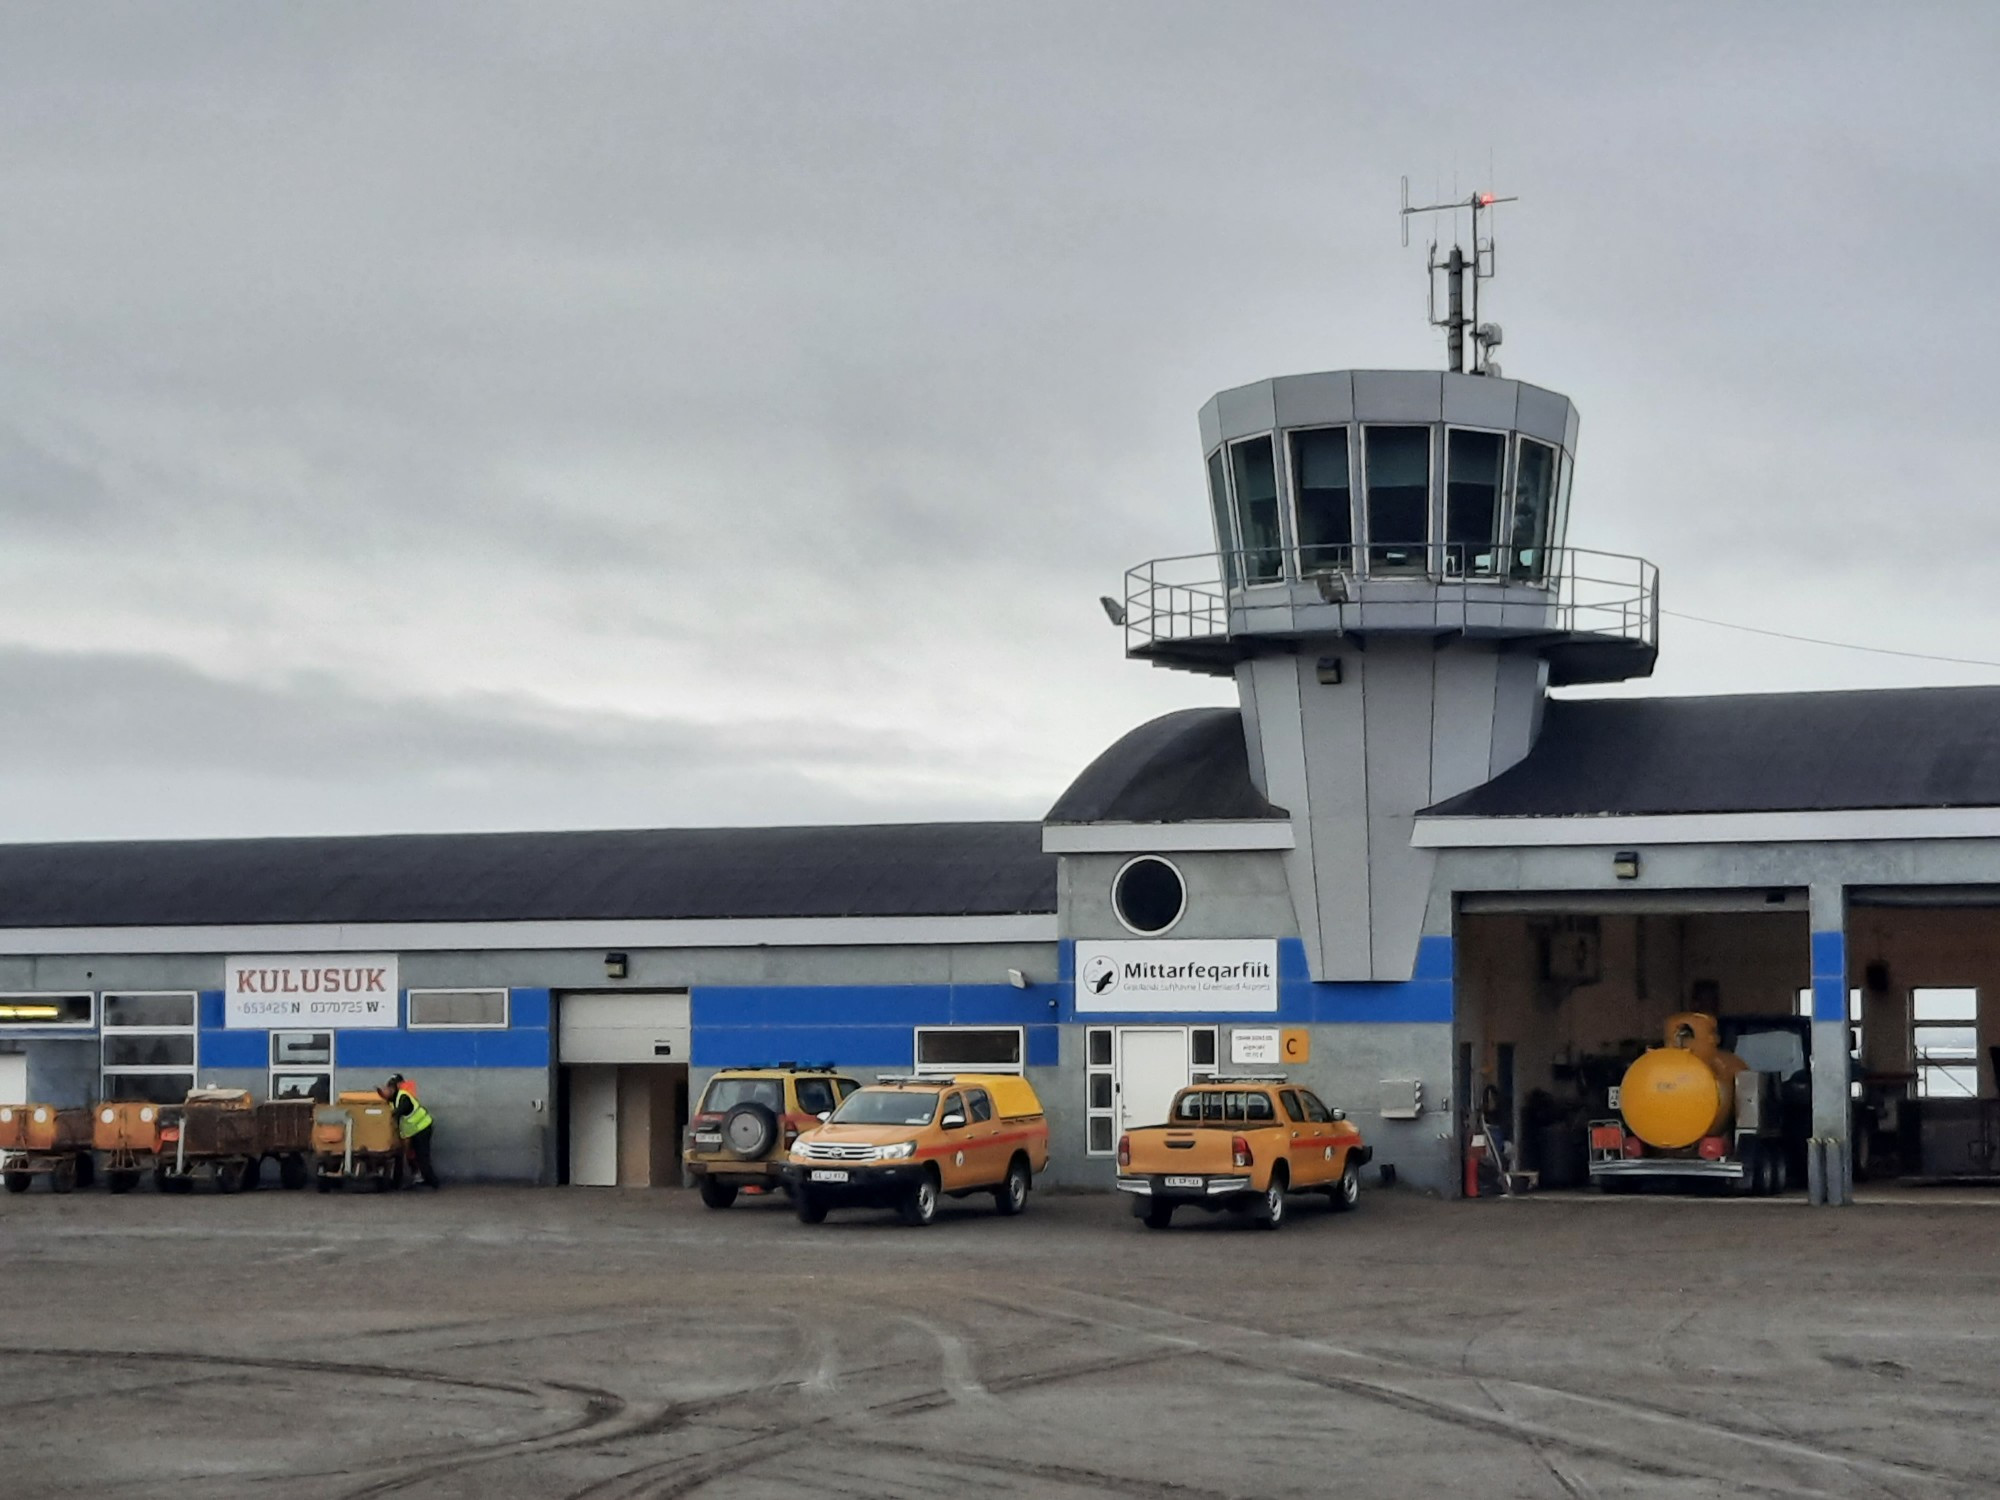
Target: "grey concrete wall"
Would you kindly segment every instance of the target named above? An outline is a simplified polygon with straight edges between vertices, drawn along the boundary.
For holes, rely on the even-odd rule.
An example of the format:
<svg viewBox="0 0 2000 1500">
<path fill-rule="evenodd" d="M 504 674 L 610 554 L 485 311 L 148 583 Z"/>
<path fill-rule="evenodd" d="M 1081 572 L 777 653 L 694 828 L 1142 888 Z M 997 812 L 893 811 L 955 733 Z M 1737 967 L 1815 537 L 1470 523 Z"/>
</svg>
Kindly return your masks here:
<svg viewBox="0 0 2000 1500">
<path fill-rule="evenodd" d="M 16 1042 L 11 1050 L 27 1053 L 27 1084 L 30 1102 L 51 1104 L 63 1108 L 86 1106 L 97 1098 L 99 1071 L 99 1042 L 95 1035 L 86 1038 Z"/>
<path fill-rule="evenodd" d="M 1187 908 L 1180 922 L 1160 936 L 1173 939 L 1210 938 L 1291 937 L 1297 932 L 1282 851 L 1167 852 L 1160 856 L 1181 871 L 1187 894 Z M 1111 888 L 1118 870 L 1133 856 L 1124 854 L 1063 855 L 1060 864 L 1060 907 L 1064 938 L 1130 939 L 1134 936 L 1116 919 Z"/>
<path fill-rule="evenodd" d="M 1237 674 L 1254 779 L 1270 799 L 1291 813 L 1296 849 L 1283 856 L 1298 930 L 1315 980 L 1394 980 L 1409 979 L 1433 903 L 1435 857 L 1410 845 L 1417 811 L 1478 784 L 1525 755 L 1538 727 L 1547 668 L 1538 659 L 1479 642 L 1456 642 L 1440 649 L 1431 639 L 1377 635 L 1365 642 L 1335 637 L 1302 642 L 1296 654 L 1276 653 L 1243 663 Z M 1342 660 L 1341 682 L 1320 683 L 1317 662 L 1324 655 Z"/>
<path fill-rule="evenodd" d="M 1005 944 L 710 947 L 629 950 L 629 977 L 616 983 L 605 979 L 602 950 L 449 950 L 402 953 L 399 978 L 405 987 L 506 987 L 590 990 L 684 988 L 697 984 L 799 984 L 1006 983 L 1009 967 L 1046 980 L 1056 973 L 1054 942 Z M 199 955 L 90 955 L 0 959 L 0 991 L 121 990 L 217 990 L 223 987 L 226 954 Z"/>
</svg>

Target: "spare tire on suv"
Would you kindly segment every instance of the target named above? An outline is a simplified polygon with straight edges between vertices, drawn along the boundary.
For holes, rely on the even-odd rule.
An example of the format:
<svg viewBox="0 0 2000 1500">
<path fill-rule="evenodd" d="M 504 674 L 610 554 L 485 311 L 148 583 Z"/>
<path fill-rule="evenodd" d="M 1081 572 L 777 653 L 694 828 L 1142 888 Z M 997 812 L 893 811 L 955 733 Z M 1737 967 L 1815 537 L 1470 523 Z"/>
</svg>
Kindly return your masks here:
<svg viewBox="0 0 2000 1500">
<path fill-rule="evenodd" d="M 762 1103 L 746 1102 L 737 1105 L 725 1115 L 721 1128 L 724 1147 L 739 1159 L 752 1160 L 762 1158 L 777 1141 L 779 1127 L 776 1113 Z"/>
</svg>

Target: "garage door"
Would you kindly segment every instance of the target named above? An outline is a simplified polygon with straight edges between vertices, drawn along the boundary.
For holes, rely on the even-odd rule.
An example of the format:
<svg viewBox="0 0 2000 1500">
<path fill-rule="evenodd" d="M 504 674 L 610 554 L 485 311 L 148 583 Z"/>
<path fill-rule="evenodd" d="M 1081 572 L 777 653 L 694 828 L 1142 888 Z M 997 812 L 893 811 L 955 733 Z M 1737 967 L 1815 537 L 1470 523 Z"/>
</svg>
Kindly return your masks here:
<svg viewBox="0 0 2000 1500">
<path fill-rule="evenodd" d="M 669 992 L 561 995 L 558 1004 L 558 1057 L 562 1064 L 687 1063 L 690 1049 L 689 998 L 685 991 Z"/>
</svg>

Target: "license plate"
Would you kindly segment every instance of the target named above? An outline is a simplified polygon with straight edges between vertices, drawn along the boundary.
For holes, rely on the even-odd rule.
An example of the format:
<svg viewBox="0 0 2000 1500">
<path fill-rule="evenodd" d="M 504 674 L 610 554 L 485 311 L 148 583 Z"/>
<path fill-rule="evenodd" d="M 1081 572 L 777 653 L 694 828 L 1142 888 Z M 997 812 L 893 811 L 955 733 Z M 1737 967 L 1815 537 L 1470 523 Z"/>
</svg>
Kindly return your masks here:
<svg viewBox="0 0 2000 1500">
<path fill-rule="evenodd" d="M 1164 1185 L 1169 1188 L 1192 1188 L 1197 1189 L 1203 1186 L 1203 1179 L 1197 1176 L 1169 1175 L 1164 1178 Z"/>
<path fill-rule="evenodd" d="M 695 1145 L 702 1147 L 718 1147 L 721 1143 L 721 1137 L 719 1133 L 697 1133 L 694 1137 Z"/>
<path fill-rule="evenodd" d="M 810 1172 L 810 1180 L 817 1182 L 848 1182 L 849 1174 L 846 1170 L 826 1169 L 815 1169 Z"/>
</svg>

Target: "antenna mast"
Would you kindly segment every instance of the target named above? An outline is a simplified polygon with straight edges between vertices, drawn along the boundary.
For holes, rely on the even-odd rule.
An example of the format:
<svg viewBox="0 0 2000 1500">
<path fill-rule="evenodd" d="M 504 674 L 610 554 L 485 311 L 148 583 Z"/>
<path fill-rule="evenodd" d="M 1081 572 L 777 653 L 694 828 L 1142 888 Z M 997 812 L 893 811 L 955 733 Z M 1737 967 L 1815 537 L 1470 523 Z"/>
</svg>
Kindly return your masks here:
<svg viewBox="0 0 2000 1500">
<path fill-rule="evenodd" d="M 1503 342 L 1499 325 L 1479 322 L 1479 284 L 1494 276 L 1497 264 L 1493 237 L 1481 238 L 1479 217 L 1499 203 L 1519 201 L 1517 196 L 1500 197 L 1490 192 L 1475 192 L 1463 200 L 1412 206 L 1409 199 L 1409 179 L 1402 177 L 1400 220 L 1403 246 L 1408 246 L 1411 216 L 1471 209 L 1472 247 L 1470 255 L 1455 240 L 1447 257 L 1439 259 L 1437 238 L 1430 240 L 1427 264 L 1429 279 L 1428 314 L 1431 325 L 1446 328 L 1449 369 L 1455 373 L 1467 373 L 1467 335 L 1472 343 L 1471 374 L 1499 376 L 1500 368 L 1489 360 L 1490 350 Z M 1437 311 L 1437 278 L 1440 271 L 1446 273 L 1447 313 L 1441 318 Z"/>
</svg>

